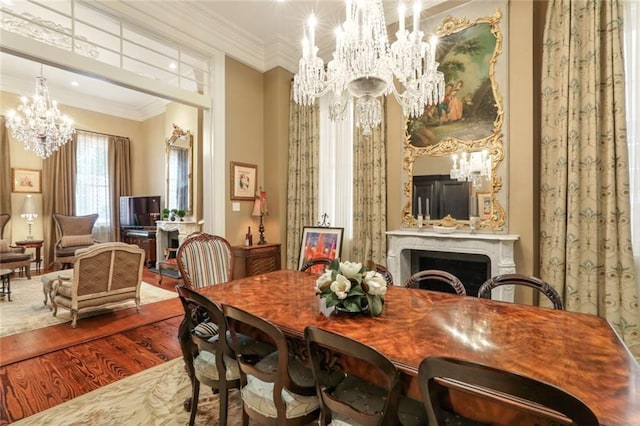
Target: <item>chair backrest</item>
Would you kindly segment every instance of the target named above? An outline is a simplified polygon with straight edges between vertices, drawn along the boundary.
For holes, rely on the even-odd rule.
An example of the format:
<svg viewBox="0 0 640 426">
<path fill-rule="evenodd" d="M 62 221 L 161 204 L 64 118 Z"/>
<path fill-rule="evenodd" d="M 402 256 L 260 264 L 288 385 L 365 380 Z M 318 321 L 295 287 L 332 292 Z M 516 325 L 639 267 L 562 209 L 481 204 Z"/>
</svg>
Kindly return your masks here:
<svg viewBox="0 0 640 426">
<path fill-rule="evenodd" d="M 209 323 L 214 323 L 217 327 L 217 336 L 227 336 L 227 327 L 222 308 L 208 298 L 182 285 L 177 285 L 176 289 L 183 306 L 185 313 L 184 323 L 188 330 L 193 342 L 197 347 L 198 350 L 205 350 L 216 354 L 216 365 L 217 371 L 226 371 L 225 357 L 219 355 L 226 354 L 234 358 L 235 355 L 228 346 L 226 338 L 211 339 L 210 335 L 205 338 L 199 336 L 196 332 L 196 327 L 204 322 Z M 195 358 L 197 354 L 194 350 L 191 355 Z M 224 378 L 224 375 L 217 376 Z"/>
<path fill-rule="evenodd" d="M 96 214 L 93 214 L 81 216 L 70 216 L 58 214 L 57 213 L 53 215 L 59 238 L 67 236 L 90 235 L 92 234 L 94 225 L 100 215 Z"/>
<path fill-rule="evenodd" d="M 585 403 L 566 391 L 553 385 L 514 373 L 462 360 L 435 356 L 424 359 L 419 366 L 419 381 L 423 400 L 430 425 L 444 425 L 448 416 L 441 406 L 441 398 L 445 395 L 447 390 L 453 388 L 464 391 L 466 385 L 476 386 L 476 391 L 466 388 L 470 393 L 479 393 L 478 387 L 486 388 L 489 392 L 482 392 L 482 398 L 504 402 L 506 397 L 516 397 L 508 400 L 513 403 L 518 409 L 536 417 L 540 417 L 559 422 L 558 417 L 541 408 L 547 408 L 561 414 L 581 426 L 599 425 L 595 415 Z"/>
<path fill-rule="evenodd" d="M 537 290 L 548 298 L 551 302 L 554 309 L 564 310 L 563 301 L 557 291 L 548 283 L 536 277 L 520 274 L 503 274 L 491 278 L 481 285 L 478 291 L 478 297 L 490 297 L 492 289 L 504 285 L 523 285 Z"/>
<path fill-rule="evenodd" d="M 372 263 L 374 267 L 369 269 L 374 269 L 383 276 L 387 284 L 387 286 L 392 286 L 394 282 L 392 274 L 391 274 L 385 266 L 376 263 L 370 262 Z"/>
<path fill-rule="evenodd" d="M 315 395 L 315 389 L 311 389 L 311 394 L 307 388 L 299 386 L 291 377 L 289 373 L 289 351 L 287 341 L 282 331 L 272 323 L 268 321 L 236 307 L 229 305 L 223 305 L 223 311 L 227 324 L 230 336 L 229 346 L 236 354 L 241 371 L 246 375 L 251 375 L 264 382 L 274 383 L 273 395 L 279 399 L 283 388 L 300 395 Z M 241 344 L 241 338 L 243 334 L 254 336 L 262 336 L 264 343 L 275 347 L 277 352 L 277 363 L 267 371 L 255 367 L 258 360 L 257 355 L 251 346 Z M 276 403 L 279 418 L 286 418 L 283 407 Z"/>
<path fill-rule="evenodd" d="M 11 215 L 7 213 L 4 213 L 0 214 L 0 238 L 4 238 L 4 233 L 5 227 L 9 221 L 11 217 Z"/>
<path fill-rule="evenodd" d="M 317 258 L 309 260 L 303 263 L 304 264 L 300 267 L 300 271 L 307 272 L 322 273 L 326 268 L 332 261 L 332 259 L 324 257 L 320 257 L 322 258 Z"/>
<path fill-rule="evenodd" d="M 466 296 L 466 291 L 462 282 L 454 275 L 446 271 L 440 270 L 425 270 L 415 273 L 404 282 L 404 287 L 411 288 L 434 289 L 429 286 L 430 282 L 443 283 L 452 287 L 456 294 Z"/>
<path fill-rule="evenodd" d="M 305 328 L 305 337 L 309 356 L 316 385 L 316 392 L 320 398 L 322 424 L 328 424 L 331 420 L 332 412 L 349 419 L 357 424 L 364 425 L 399 424 L 398 415 L 398 410 L 401 388 L 399 374 L 393 363 L 385 356 L 373 348 L 341 335 L 310 326 Z M 351 360 L 355 359 L 361 371 L 366 371 L 373 374 L 380 379 L 377 385 L 383 388 L 386 393 L 384 400 L 384 408 L 371 413 L 361 412 L 358 408 L 336 398 L 332 392 L 347 376 L 340 365 L 341 356 L 346 356 Z"/>
<path fill-rule="evenodd" d="M 200 233 L 189 237 L 181 244 L 176 255 L 178 267 L 186 288 L 199 288 L 204 286 L 217 284 L 233 280 L 233 264 L 234 260 L 231 246 L 227 240 L 222 237 L 205 233 Z"/>
<path fill-rule="evenodd" d="M 110 242 L 94 245 L 88 248 L 77 250 L 73 276 L 75 290 L 79 298 L 85 295 L 94 295 L 101 292 L 117 292 L 121 290 L 135 288 L 139 291 L 142 279 L 146 251 L 134 245 L 118 242 Z"/>
</svg>

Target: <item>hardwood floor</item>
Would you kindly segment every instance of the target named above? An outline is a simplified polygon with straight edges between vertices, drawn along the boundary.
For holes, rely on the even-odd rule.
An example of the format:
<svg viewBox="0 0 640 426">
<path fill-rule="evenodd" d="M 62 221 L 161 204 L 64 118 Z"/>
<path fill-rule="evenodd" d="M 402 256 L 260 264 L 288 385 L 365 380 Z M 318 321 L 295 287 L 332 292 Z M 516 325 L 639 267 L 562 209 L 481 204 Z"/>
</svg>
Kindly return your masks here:
<svg viewBox="0 0 640 426">
<path fill-rule="evenodd" d="M 181 309 L 176 300 L 146 304 L 143 309 L 151 315 L 157 314 L 159 318 L 167 318 L 138 326 L 128 320 L 117 320 L 123 317 L 122 311 L 97 316 L 91 319 L 104 331 L 99 337 L 88 335 L 81 339 L 68 333 L 69 324 L 61 324 L 29 332 L 28 344 L 12 346 L 13 356 L 23 360 L 10 363 L 0 368 L 0 425 L 9 424 L 116 381 L 182 355 L 176 333 L 182 318 L 175 309 Z M 28 356 L 29 351 L 33 351 L 39 340 L 49 341 L 53 332 L 60 349 L 50 351 L 45 348 L 39 356 Z M 164 276 L 162 288 L 175 291 L 176 280 Z M 145 270 L 143 281 L 157 285 L 157 276 Z M 5 339 L 1 348 L 4 354 L 7 345 Z M 141 320 L 140 316 L 135 315 L 130 317 Z M 28 355 L 20 354 L 21 348 Z M 64 342 L 65 336 L 71 340 Z M 22 335 L 15 335 L 16 340 Z"/>
</svg>

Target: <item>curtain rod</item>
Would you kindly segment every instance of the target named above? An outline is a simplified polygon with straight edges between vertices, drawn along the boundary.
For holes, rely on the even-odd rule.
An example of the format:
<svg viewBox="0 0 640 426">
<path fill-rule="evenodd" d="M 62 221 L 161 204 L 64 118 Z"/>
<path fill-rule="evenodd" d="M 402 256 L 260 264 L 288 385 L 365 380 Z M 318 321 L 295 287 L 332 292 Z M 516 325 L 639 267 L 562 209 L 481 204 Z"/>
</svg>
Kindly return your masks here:
<svg viewBox="0 0 640 426">
<path fill-rule="evenodd" d="M 84 129 L 76 128 L 77 131 L 81 131 L 89 133 L 97 134 L 101 135 L 117 137 L 121 138 L 125 138 L 129 139 L 130 138 L 125 136 L 119 135 L 110 134 L 99 132 L 97 132 L 89 130 Z"/>
</svg>

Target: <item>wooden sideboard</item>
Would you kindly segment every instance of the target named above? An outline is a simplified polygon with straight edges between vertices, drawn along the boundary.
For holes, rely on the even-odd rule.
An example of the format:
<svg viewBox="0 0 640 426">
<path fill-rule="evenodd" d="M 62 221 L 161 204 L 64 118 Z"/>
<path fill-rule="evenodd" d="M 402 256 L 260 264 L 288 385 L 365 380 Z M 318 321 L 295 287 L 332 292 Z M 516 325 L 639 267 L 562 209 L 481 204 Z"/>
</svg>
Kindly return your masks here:
<svg viewBox="0 0 640 426">
<path fill-rule="evenodd" d="M 261 274 L 281 269 L 281 244 L 265 244 L 263 245 L 241 246 L 233 246 L 234 262 L 234 267 L 233 278 L 237 279 Z"/>
</svg>

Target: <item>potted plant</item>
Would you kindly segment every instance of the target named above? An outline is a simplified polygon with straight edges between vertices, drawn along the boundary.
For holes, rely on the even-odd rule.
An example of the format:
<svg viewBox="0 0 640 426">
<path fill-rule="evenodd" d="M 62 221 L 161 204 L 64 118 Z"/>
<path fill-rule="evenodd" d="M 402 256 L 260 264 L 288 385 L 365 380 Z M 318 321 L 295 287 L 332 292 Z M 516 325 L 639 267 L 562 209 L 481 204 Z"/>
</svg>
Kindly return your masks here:
<svg viewBox="0 0 640 426">
<path fill-rule="evenodd" d="M 177 209 L 171 209 L 170 212 L 170 219 L 171 221 L 175 221 L 177 213 Z"/>
<path fill-rule="evenodd" d="M 162 211 L 162 219 L 164 220 L 168 220 L 169 218 L 170 210 L 168 208 L 164 208 Z"/>
<path fill-rule="evenodd" d="M 180 218 L 180 222 L 181 221 L 185 220 L 183 219 L 186 214 L 186 211 L 181 209 L 178 209 L 176 212 L 177 216 Z"/>
</svg>

